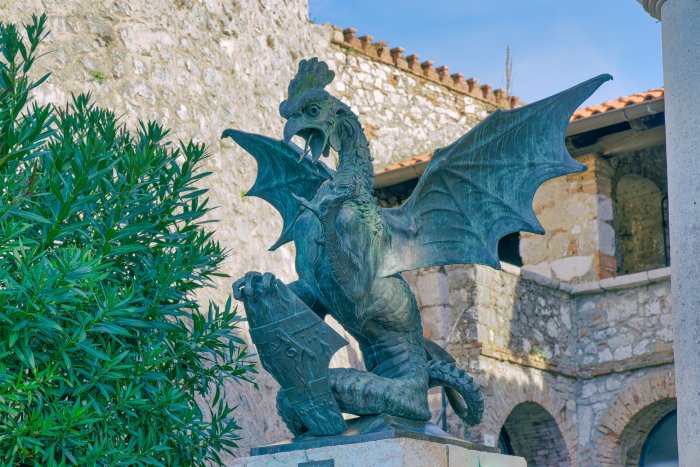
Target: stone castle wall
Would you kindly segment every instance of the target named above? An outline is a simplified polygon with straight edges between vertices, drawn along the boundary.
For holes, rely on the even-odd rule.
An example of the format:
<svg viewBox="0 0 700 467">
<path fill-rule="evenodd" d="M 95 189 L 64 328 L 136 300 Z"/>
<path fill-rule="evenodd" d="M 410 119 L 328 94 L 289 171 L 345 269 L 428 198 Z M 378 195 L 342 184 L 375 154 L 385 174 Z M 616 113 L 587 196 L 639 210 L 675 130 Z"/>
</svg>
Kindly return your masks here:
<svg viewBox="0 0 700 467">
<path fill-rule="evenodd" d="M 336 71 L 336 79 L 328 90 L 345 101 L 358 113 L 367 133 L 377 166 L 387 165 L 452 142 L 500 105 L 511 105 L 489 89 L 463 90 L 438 82 L 434 67 L 423 67 L 417 73 L 372 54 L 373 47 L 355 48 L 338 29 L 309 23 L 307 0 L 177 0 L 173 2 L 151 2 L 144 0 L 29 0 L 22 2 L 0 2 L 0 16 L 4 22 L 27 23 L 32 13 L 48 15 L 50 33 L 43 47 L 48 54 L 36 62 L 35 73 L 52 72 L 50 79 L 34 94 L 38 103 L 66 104 L 72 94 L 91 92 L 94 102 L 119 114 L 130 128 L 135 128 L 138 120 L 155 120 L 172 129 L 173 139 L 193 139 L 206 143 L 211 155 L 203 169 L 213 173 L 206 181 L 215 210 L 217 239 L 232 252 L 223 269 L 232 279 L 218 281 L 217 288 L 202 294 L 201 300 L 224 301 L 233 280 L 250 270 L 271 271 L 287 282 L 294 279 L 293 247 L 286 246 L 273 253 L 267 251 L 281 232 L 281 219 L 274 209 L 262 200 L 243 196 L 256 177 L 256 162 L 229 140 L 220 140 L 221 132 L 228 127 L 280 137 L 284 123 L 277 110 L 300 59 L 318 56 Z M 231 402 L 237 406 L 242 431 L 241 452 L 252 446 L 274 442 L 289 437 L 274 409 L 276 383 L 263 372 L 257 377 L 259 391 L 248 385 L 230 384 Z M 335 365 L 360 365 L 355 349 L 343 350 L 334 360 Z"/>
<path fill-rule="evenodd" d="M 439 340 L 475 378 L 483 388 L 486 402 L 484 421 L 475 427 L 464 427 L 453 414 L 447 417 L 450 432 L 484 444 L 495 445 L 502 426 L 506 426 L 512 445 L 534 465 L 611 466 L 637 462 L 646 435 L 657 421 L 675 407 L 669 269 L 663 269 L 576 285 L 559 282 L 505 265 L 501 272 L 482 266 L 453 266 L 446 268 L 430 268 L 407 275 L 423 310 L 426 333 L 446 337 Z M 432 393 L 430 402 L 436 419 L 442 411 L 440 393 Z M 541 439 L 536 435 L 543 430 L 549 434 Z"/>
<path fill-rule="evenodd" d="M 614 172 L 612 180 L 612 193 L 618 250 L 617 257 L 620 273 L 625 274 L 666 266 L 668 261 L 666 249 L 668 238 L 664 239 L 664 218 L 668 221 L 668 205 L 663 203 L 662 199 L 668 192 L 666 169 L 666 153 L 664 144 L 652 147 L 620 154 L 610 161 Z"/>
<path fill-rule="evenodd" d="M 587 167 L 587 171 L 558 178 L 546 182 L 536 194 L 533 203 L 533 208 L 546 232 L 544 236 L 522 233 L 520 249 L 525 269 L 556 280 L 575 283 L 581 283 L 611 277 L 617 274 L 615 232 L 612 225 L 613 217 L 610 177 L 611 171 L 607 161 L 594 155 L 589 155 L 575 158 Z"/>
<path fill-rule="evenodd" d="M 460 74 L 447 75 L 447 67 L 434 68 L 432 62 L 427 61 L 419 64 L 416 55 L 409 55 L 410 60 L 406 59 L 400 47 L 389 50 L 387 43 L 371 43 L 371 37 L 356 38 L 353 30 L 342 31 L 336 28 L 331 30 L 331 67 L 336 70 L 336 80 L 330 87 L 331 92 L 349 105 L 359 116 L 370 142 L 377 169 L 450 144 L 499 107 L 509 108 L 513 105 L 520 105 L 516 98 L 506 99 L 501 90 L 496 93 L 488 85 L 478 86 L 476 79 L 470 79 L 468 84 Z"/>
<path fill-rule="evenodd" d="M 546 232 L 543 236 L 522 233 L 520 249 L 525 269 L 550 278 L 573 283 L 581 283 L 668 266 L 665 250 L 669 239 L 664 237 L 664 220 L 668 220 L 668 205 L 661 202 L 667 191 L 665 146 L 661 144 L 643 149 L 619 153 L 611 157 L 589 154 L 578 155 L 575 160 L 587 166 L 586 172 L 569 175 L 546 182 L 535 196 L 533 207 Z"/>
<path fill-rule="evenodd" d="M 327 61 L 338 77 L 328 89 L 354 108 L 365 127 L 378 168 L 450 143 L 497 107 L 516 105 L 491 89 L 391 49 L 342 31 L 308 22 L 306 0 L 177 0 L 173 2 L 148 2 L 144 0 L 29 0 L 22 2 L 0 1 L 2 21 L 25 22 L 31 13 L 47 12 L 51 33 L 44 49 L 50 53 L 37 62 L 37 72 L 52 71 L 51 79 L 36 93 L 36 101 L 64 104 L 72 93 L 91 92 L 96 103 L 114 110 L 133 129 L 137 119 L 154 119 L 173 129 L 175 138 L 205 141 L 211 154 L 204 169 L 214 173 L 207 181 L 215 210 L 217 239 L 232 252 L 223 268 L 234 279 L 249 270 L 272 271 L 285 281 L 294 279 L 293 250 L 289 245 L 272 254 L 266 250 L 278 237 L 282 224 L 275 210 L 261 200 L 243 196 L 257 174 L 255 162 L 229 141 L 220 141 L 221 130 L 230 127 L 280 137 L 283 123 L 277 110 L 300 58 L 318 56 Z M 426 334 L 455 353 L 484 388 L 487 404 L 484 423 L 465 434 L 473 439 L 494 445 L 501 427 L 520 403 L 532 402 L 551 416 L 541 418 L 556 435 L 547 450 L 575 465 L 588 465 L 592 455 L 615 456 L 614 437 L 636 438 L 615 420 L 632 420 L 635 408 L 656 407 L 644 390 L 650 381 L 659 382 L 671 394 L 670 382 L 668 279 L 609 292 L 590 286 L 584 294 L 556 280 L 585 282 L 603 277 L 610 262 L 606 245 L 611 211 L 595 186 L 599 171 L 553 181 L 537 194 L 542 206 L 550 206 L 551 212 L 537 211 L 550 233 L 539 245 L 535 237 L 523 238 L 524 262 L 549 279 L 513 269 L 499 272 L 480 267 L 431 268 L 407 274 L 423 309 Z M 243 431 L 240 453 L 252 446 L 278 441 L 290 436 L 274 411 L 275 382 L 261 371 L 258 391 L 247 385 L 230 384 L 228 388 Z M 200 298 L 222 302 L 230 290 L 230 278 Z M 355 350 L 344 351 L 334 360 L 337 365 L 360 365 Z M 632 327 L 624 324 L 634 309 L 644 313 Z M 667 358 L 636 363 L 665 348 Z M 450 415 L 450 429 L 462 435 L 464 428 Z M 619 339 L 623 350 L 609 346 L 609 339 Z M 439 394 L 431 394 L 431 401 L 439 413 Z M 568 226 L 556 225 L 558 215 L 566 216 Z M 531 413 L 535 406 L 526 406 L 520 413 Z"/>
</svg>

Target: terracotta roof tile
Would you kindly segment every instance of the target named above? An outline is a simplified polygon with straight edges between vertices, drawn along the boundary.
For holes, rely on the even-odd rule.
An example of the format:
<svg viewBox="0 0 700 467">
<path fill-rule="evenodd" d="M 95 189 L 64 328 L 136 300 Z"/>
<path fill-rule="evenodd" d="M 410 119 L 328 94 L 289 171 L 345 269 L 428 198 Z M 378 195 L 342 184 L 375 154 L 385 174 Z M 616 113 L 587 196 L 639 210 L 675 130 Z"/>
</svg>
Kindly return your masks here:
<svg viewBox="0 0 700 467">
<path fill-rule="evenodd" d="M 579 109 L 575 111 L 571 118 L 571 121 L 582 119 L 610 111 L 645 102 L 659 99 L 664 97 L 664 88 L 658 88 L 627 96 L 621 97 L 617 99 L 604 102 L 603 103 Z"/>
<path fill-rule="evenodd" d="M 586 107 L 575 111 L 570 120 L 571 121 L 582 119 L 606 112 L 649 101 L 660 99 L 664 97 L 664 88 L 658 88 L 629 96 L 621 97 L 617 99 Z M 429 153 L 413 157 L 393 165 L 388 166 L 376 171 L 375 175 L 381 174 L 427 162 L 432 158 L 432 153 Z"/>
<path fill-rule="evenodd" d="M 431 160 L 433 153 L 429 153 L 413 157 L 392 165 L 385 167 L 376 171 L 375 174 L 376 175 L 383 173 L 390 172 L 404 167 L 408 167 L 416 165 L 421 163 L 428 162 Z"/>
</svg>

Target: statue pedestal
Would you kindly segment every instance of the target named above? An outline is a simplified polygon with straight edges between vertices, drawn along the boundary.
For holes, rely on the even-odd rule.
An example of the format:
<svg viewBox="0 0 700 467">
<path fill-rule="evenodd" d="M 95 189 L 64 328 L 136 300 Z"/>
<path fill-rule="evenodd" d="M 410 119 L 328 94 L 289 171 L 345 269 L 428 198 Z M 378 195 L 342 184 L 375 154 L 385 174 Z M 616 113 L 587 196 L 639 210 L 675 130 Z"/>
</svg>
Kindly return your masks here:
<svg viewBox="0 0 700 467">
<path fill-rule="evenodd" d="M 252 456 L 238 459 L 231 465 L 243 467 L 279 467 L 283 466 L 306 467 L 353 467 L 357 466 L 434 467 L 458 466 L 463 467 L 527 467 L 523 458 L 499 454 L 496 449 L 451 437 L 430 422 L 420 422 L 383 415 L 374 417 L 364 417 L 348 420 L 348 429 L 343 435 L 323 437 L 302 436 L 292 441 L 251 449 Z"/>
<path fill-rule="evenodd" d="M 407 438 L 395 438 L 382 440 L 298 450 L 240 458 L 233 462 L 233 466 L 258 467 L 279 467 L 283 466 L 306 467 L 346 467 L 369 466 L 413 467 L 446 467 L 450 466 L 471 467 L 526 467 L 526 462 L 523 458 L 469 449 L 460 446 Z"/>
</svg>

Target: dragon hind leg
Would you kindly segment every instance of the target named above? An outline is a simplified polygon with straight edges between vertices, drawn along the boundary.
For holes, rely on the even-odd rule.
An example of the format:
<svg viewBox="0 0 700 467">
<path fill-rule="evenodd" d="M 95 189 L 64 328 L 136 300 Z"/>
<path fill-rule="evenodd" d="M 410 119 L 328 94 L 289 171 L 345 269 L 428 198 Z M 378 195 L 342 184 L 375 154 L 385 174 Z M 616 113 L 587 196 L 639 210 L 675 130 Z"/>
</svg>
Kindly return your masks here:
<svg viewBox="0 0 700 467">
<path fill-rule="evenodd" d="M 342 412 L 360 415 L 385 414 L 419 420 L 429 420 L 431 415 L 428 407 L 427 396 L 427 378 L 415 375 L 398 378 L 387 378 L 368 372 L 345 368 L 330 369 L 329 378 L 333 393 Z"/>
</svg>

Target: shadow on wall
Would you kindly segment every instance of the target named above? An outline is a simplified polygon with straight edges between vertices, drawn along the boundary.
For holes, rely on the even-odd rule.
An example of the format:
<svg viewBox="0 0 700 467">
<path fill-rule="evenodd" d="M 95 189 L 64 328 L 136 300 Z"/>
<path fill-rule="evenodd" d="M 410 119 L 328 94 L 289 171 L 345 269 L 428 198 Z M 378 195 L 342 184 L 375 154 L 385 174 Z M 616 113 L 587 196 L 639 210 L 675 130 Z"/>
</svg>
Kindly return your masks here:
<svg viewBox="0 0 700 467">
<path fill-rule="evenodd" d="M 669 240 L 664 234 L 668 206 L 661 203 L 668 190 L 665 144 L 660 145 L 617 155 L 611 161 L 614 172 L 612 180 L 612 194 L 614 209 L 614 225 L 616 233 L 618 274 L 628 274 L 668 266 L 668 260 L 665 250 Z"/>
<path fill-rule="evenodd" d="M 667 266 L 665 255 L 667 241 L 664 235 L 664 220 L 667 216 L 662 203 L 664 196 L 662 192 L 653 181 L 635 174 L 629 174 L 619 179 L 616 185 L 615 196 L 616 228 L 617 232 L 619 274 L 628 274 Z"/>
</svg>

